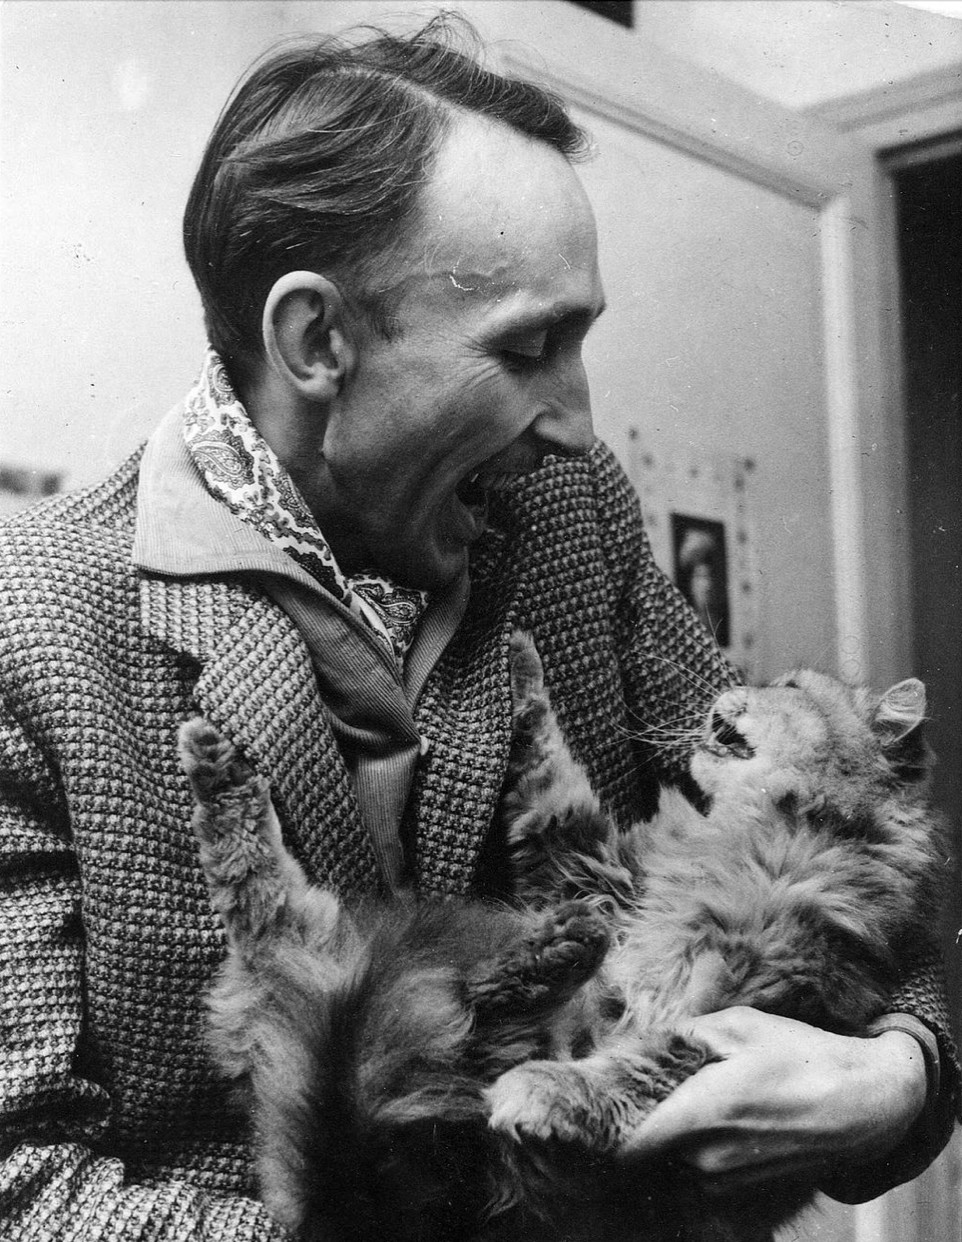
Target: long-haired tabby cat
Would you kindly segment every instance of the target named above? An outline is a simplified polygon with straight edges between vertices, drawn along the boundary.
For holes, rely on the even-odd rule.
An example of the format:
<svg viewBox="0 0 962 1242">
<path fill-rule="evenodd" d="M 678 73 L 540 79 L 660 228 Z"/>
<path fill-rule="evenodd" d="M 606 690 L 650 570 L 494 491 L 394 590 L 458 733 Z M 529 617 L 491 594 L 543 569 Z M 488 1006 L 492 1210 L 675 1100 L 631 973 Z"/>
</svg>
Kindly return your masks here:
<svg viewBox="0 0 962 1242">
<path fill-rule="evenodd" d="M 504 808 L 519 908 L 455 901 L 373 900 L 348 907 L 329 892 L 312 888 L 282 843 L 266 784 L 205 721 L 190 721 L 181 732 L 181 759 L 194 787 L 202 863 L 228 938 L 228 957 L 210 998 L 211 1048 L 222 1071 L 247 1085 L 255 1132 L 261 1190 L 268 1207 L 304 1239 L 603 1239 L 609 1242 L 763 1238 L 806 1200 L 808 1189 L 792 1185 L 742 1200 L 708 1200 L 668 1162 L 641 1167 L 618 1156 L 653 1105 L 706 1062 L 707 1052 L 672 1030 L 686 1016 L 744 1003 L 840 1031 L 857 1033 L 883 1007 L 914 932 L 938 903 L 938 832 L 923 795 L 929 755 L 921 736 L 925 689 L 909 680 L 876 697 L 806 671 L 759 690 L 737 686 L 714 699 L 693 750 L 691 773 L 711 807 L 705 814 L 668 789 L 654 820 L 622 834 L 606 816 L 560 734 L 532 641 L 520 634 L 511 642 L 515 736 Z"/>
</svg>

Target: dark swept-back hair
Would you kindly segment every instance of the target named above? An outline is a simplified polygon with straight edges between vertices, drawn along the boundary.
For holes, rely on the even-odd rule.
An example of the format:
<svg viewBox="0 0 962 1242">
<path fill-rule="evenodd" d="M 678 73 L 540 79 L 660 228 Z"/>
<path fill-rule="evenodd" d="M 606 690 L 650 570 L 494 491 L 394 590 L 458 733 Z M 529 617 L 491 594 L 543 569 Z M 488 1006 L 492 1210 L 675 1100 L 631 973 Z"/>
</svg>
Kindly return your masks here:
<svg viewBox="0 0 962 1242">
<path fill-rule="evenodd" d="M 535 85 L 492 72 L 479 63 L 480 41 L 468 22 L 444 14 L 407 37 L 365 27 L 366 41 L 320 38 L 301 39 L 267 54 L 239 83 L 215 126 L 190 192 L 182 228 L 186 255 L 202 299 L 209 340 L 240 380 L 250 377 L 252 364 L 262 356 L 261 313 L 269 289 L 284 272 L 303 268 L 320 271 L 338 281 L 349 307 L 383 335 L 391 335 L 384 274 L 404 240 L 442 140 L 460 111 L 494 120 L 549 145 L 571 160 L 585 152 L 587 140 L 555 95 Z"/>
</svg>

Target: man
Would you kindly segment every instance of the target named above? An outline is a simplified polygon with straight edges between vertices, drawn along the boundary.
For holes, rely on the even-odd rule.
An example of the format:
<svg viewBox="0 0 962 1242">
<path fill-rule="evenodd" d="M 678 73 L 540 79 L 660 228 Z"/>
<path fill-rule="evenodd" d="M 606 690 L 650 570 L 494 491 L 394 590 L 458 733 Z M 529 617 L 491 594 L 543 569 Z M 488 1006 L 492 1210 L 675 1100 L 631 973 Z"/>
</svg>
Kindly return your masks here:
<svg viewBox="0 0 962 1242">
<path fill-rule="evenodd" d="M 695 724 L 727 672 L 710 641 L 650 561 L 631 491 L 609 452 L 594 442 L 581 343 L 604 306 L 592 212 L 570 163 L 583 141 L 554 98 L 483 71 L 434 24 L 406 41 L 376 36 L 352 48 L 323 42 L 284 50 L 257 66 L 219 119 L 188 201 L 184 237 L 213 345 L 197 385 L 138 455 L 103 484 L 16 518 L 5 531 L 0 675 L 2 679 L 3 911 L 0 927 L 9 1053 L 0 1068 L 4 1164 L 0 1215 L 18 1237 L 255 1239 L 280 1235 L 256 1199 L 242 1117 L 208 1067 L 203 1047 L 203 996 L 224 949 L 195 857 L 188 790 L 174 758 L 179 722 L 201 712 L 236 741 L 269 779 L 287 841 L 315 880 L 348 894 L 414 884 L 423 892 L 504 893 L 495 811 L 510 740 L 506 637 L 519 624 L 535 632 L 564 729 L 610 809 L 625 823 L 651 808 L 659 782 L 684 779 L 685 744 L 656 749 L 637 739 L 643 726 Z M 721 1184 L 816 1168 L 838 1174 L 837 1193 L 867 1197 L 919 1171 L 947 1138 L 959 1081 L 929 955 L 867 1039 L 846 1039 L 745 1009 L 700 1018 L 695 1028 L 721 1056 L 654 1112 L 635 1142 L 639 1156 L 670 1146 Z"/>
</svg>

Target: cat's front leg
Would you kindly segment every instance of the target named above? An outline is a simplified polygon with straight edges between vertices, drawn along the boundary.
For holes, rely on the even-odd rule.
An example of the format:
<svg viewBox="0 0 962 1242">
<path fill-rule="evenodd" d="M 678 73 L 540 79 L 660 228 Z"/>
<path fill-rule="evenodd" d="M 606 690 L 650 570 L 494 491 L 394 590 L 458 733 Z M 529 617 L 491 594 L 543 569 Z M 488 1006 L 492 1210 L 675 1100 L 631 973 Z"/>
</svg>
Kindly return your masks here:
<svg viewBox="0 0 962 1242">
<path fill-rule="evenodd" d="M 590 785 L 586 772 L 571 754 L 555 714 L 544 681 L 543 667 L 531 635 L 515 630 L 510 639 L 513 734 L 502 812 L 507 831 L 510 862 L 517 895 L 528 904 L 544 904 L 575 897 L 602 898 L 618 905 L 631 899 L 632 877 L 618 857 L 617 832 Z"/>
<path fill-rule="evenodd" d="M 577 1060 L 532 1060 L 517 1066 L 500 1076 L 486 1092 L 491 1127 L 522 1141 L 525 1136 L 578 1143 L 596 1151 L 616 1151 L 628 1140 L 659 1101 L 711 1059 L 707 1049 L 667 1031 L 632 1048 L 629 1040 Z"/>
<path fill-rule="evenodd" d="M 264 1030 L 269 1043 L 275 1005 L 275 988 L 283 978 L 297 976 L 299 962 L 306 966 L 299 974 L 319 988 L 324 983 L 320 963 L 328 962 L 332 978 L 339 966 L 331 947 L 337 936 L 345 940 L 339 902 L 331 892 L 310 888 L 299 866 L 285 848 L 267 784 L 219 731 L 202 717 L 184 723 L 179 734 L 179 758 L 196 797 L 193 824 L 212 903 L 227 932 L 228 951 L 208 998 L 208 1041 L 213 1058 L 226 1077 L 239 1079 L 249 1074 L 260 1059 Z M 292 990 L 284 985 L 282 995 Z"/>
<path fill-rule="evenodd" d="M 195 798 L 193 825 L 198 840 L 200 858 L 214 906 L 220 916 L 233 949 L 245 960 L 273 951 L 280 939 L 291 936 L 320 948 L 335 933 L 341 909 L 335 895 L 309 886 L 302 870 L 283 844 L 280 827 L 270 797 L 268 784 L 218 730 L 204 718 L 194 718 L 181 726 L 178 752 L 182 767 L 191 783 Z"/>
<path fill-rule="evenodd" d="M 505 1016 L 542 1015 L 562 1005 L 597 972 L 603 961 L 610 942 L 610 932 L 606 921 L 585 903 L 571 901 L 538 916 L 529 930 L 504 952 L 483 961 L 469 974 L 464 984 L 466 1000 L 481 1018 L 503 1023 Z"/>
</svg>

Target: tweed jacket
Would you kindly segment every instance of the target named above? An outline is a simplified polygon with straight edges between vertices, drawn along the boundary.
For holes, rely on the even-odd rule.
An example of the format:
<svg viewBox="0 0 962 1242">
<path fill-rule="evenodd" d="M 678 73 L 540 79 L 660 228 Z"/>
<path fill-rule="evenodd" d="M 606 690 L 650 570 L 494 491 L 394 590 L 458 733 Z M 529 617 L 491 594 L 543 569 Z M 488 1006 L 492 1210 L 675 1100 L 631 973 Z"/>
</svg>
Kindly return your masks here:
<svg viewBox="0 0 962 1242">
<path fill-rule="evenodd" d="M 102 485 L 50 501 L 8 523 L 0 543 L 0 903 L 0 1002 L 7 1042 L 0 1069 L 0 1232 L 28 1242 L 59 1238 L 253 1241 L 284 1236 L 256 1200 L 244 1117 L 208 1065 L 203 1046 L 203 996 L 224 953 L 223 935 L 209 904 L 190 827 L 191 795 L 176 762 L 176 733 L 182 720 L 202 712 L 239 744 L 268 779 L 288 843 L 314 880 L 347 895 L 378 887 L 376 861 L 300 635 L 255 576 L 219 575 L 185 580 L 145 574 L 130 564 L 139 465 L 137 454 Z M 510 724 L 507 640 L 516 625 L 535 632 L 563 726 L 607 806 L 624 823 L 651 809 L 658 784 L 680 778 L 687 758 L 684 729 L 699 723 L 712 688 L 726 683 L 729 673 L 711 642 L 649 557 L 633 492 L 608 451 L 599 445 L 586 460 L 553 463 L 512 486 L 472 559 L 470 599 L 460 628 L 428 679 L 415 708 L 416 726 L 430 744 L 418 767 L 401 834 L 412 873 L 423 892 L 498 891 L 503 884 L 494 814 L 506 766 Z M 958 1079 L 946 1041 L 940 1116 L 923 1141 L 862 1176 L 865 1197 L 918 1172 L 947 1138 Z M 892 1005 L 919 1016 L 947 1040 L 938 987 L 926 958 Z M 646 739 L 660 729 L 677 740 L 654 747 Z"/>
</svg>

